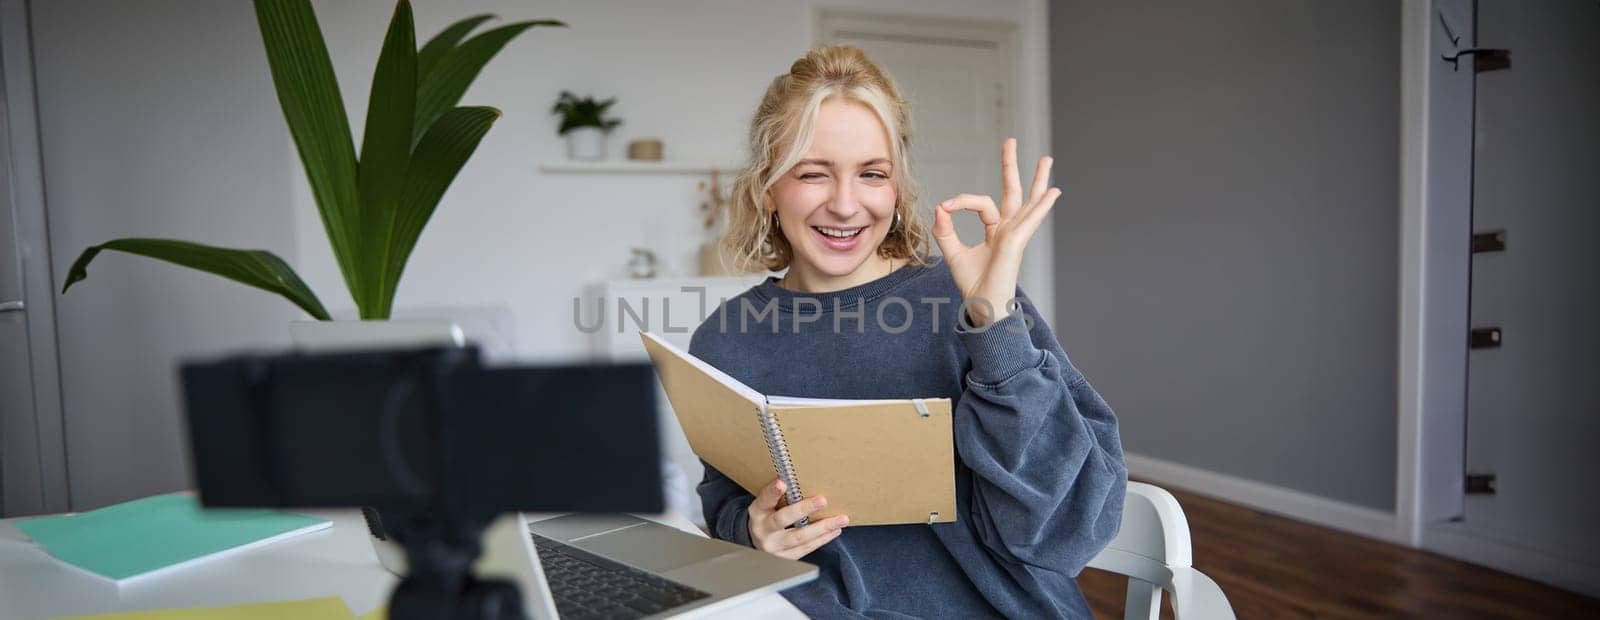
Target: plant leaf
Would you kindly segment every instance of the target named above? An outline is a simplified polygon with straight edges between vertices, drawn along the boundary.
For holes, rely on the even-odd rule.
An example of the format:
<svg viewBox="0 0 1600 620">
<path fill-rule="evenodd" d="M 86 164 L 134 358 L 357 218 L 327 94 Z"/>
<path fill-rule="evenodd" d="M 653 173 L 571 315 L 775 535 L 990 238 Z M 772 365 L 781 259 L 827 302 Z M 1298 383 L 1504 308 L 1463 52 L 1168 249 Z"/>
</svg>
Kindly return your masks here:
<svg viewBox="0 0 1600 620">
<path fill-rule="evenodd" d="M 258 21 L 277 94 L 288 126 L 303 164 L 327 234 L 347 285 L 353 296 L 359 296 L 360 284 L 356 258 L 360 254 L 358 187 L 355 156 L 347 116 L 320 28 L 308 0 L 254 0 Z"/>
<path fill-rule="evenodd" d="M 494 19 L 493 14 L 479 14 L 447 26 L 422 45 L 422 51 L 416 54 L 416 75 L 425 75 L 439 65 L 438 61 L 456 47 L 467 34 L 484 22 Z"/>
<path fill-rule="evenodd" d="M 387 241 L 384 253 L 388 258 L 380 307 L 386 317 L 405 265 L 423 230 L 445 192 L 500 114 L 499 110 L 487 107 L 457 107 L 443 114 L 425 133 L 414 151 L 401 193 L 394 234 Z"/>
<path fill-rule="evenodd" d="M 87 265 L 103 250 L 114 250 L 144 256 L 211 273 L 257 288 L 281 295 L 316 319 L 330 321 L 330 316 L 315 295 L 285 262 L 270 252 L 263 250 L 243 250 L 210 246 L 183 241 L 165 239 L 125 238 L 110 241 L 85 249 L 71 266 L 62 290 L 63 295 L 75 283 L 87 278 Z"/>
<path fill-rule="evenodd" d="M 373 315 L 383 282 L 385 239 L 392 233 L 396 204 L 410 155 L 416 96 L 417 55 L 411 6 L 407 0 L 400 0 L 397 4 L 379 55 L 371 90 L 358 172 L 358 186 L 362 217 L 360 232 L 365 246 L 356 263 L 362 285 L 354 300 L 363 319 L 388 318 Z"/>
<path fill-rule="evenodd" d="M 470 38 L 452 51 L 446 53 L 428 73 L 420 76 L 417 101 L 417 121 L 414 127 L 414 143 L 420 141 L 424 132 L 442 115 L 456 105 L 485 65 L 509 42 L 524 31 L 537 26 L 566 26 L 563 22 L 556 20 L 535 20 L 514 23 L 490 30 Z"/>
<path fill-rule="evenodd" d="M 469 32 L 484 22 L 495 17 L 491 14 L 482 14 L 463 19 L 449 26 L 425 43 L 417 55 L 417 72 L 419 76 L 425 75 L 433 69 L 441 58 L 456 47 Z"/>
</svg>

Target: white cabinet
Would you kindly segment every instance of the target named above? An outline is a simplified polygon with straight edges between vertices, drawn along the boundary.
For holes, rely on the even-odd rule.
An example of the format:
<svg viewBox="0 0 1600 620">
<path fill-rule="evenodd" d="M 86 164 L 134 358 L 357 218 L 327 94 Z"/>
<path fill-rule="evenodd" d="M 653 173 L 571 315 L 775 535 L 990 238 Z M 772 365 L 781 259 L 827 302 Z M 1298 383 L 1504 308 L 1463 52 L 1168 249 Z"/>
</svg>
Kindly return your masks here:
<svg viewBox="0 0 1600 620">
<path fill-rule="evenodd" d="M 638 330 L 649 331 L 687 351 L 694 329 L 725 300 L 732 298 L 764 280 L 767 273 L 728 277 L 607 281 L 588 286 L 582 299 L 579 326 L 591 333 L 593 354 L 597 360 L 616 362 L 648 361 Z M 666 479 L 666 497 L 669 508 L 687 516 L 699 526 L 704 527 L 705 521 L 695 489 L 703 474 L 703 467 L 690 448 L 665 395 L 657 384 L 657 395 Z"/>
<path fill-rule="evenodd" d="M 581 302 L 580 327 L 591 333 L 594 354 L 600 359 L 615 361 L 635 361 L 648 359 L 637 331 L 649 331 L 686 350 L 694 329 L 725 300 L 736 296 L 764 280 L 767 274 L 750 274 L 739 276 L 671 279 L 614 280 L 588 286 Z"/>
</svg>

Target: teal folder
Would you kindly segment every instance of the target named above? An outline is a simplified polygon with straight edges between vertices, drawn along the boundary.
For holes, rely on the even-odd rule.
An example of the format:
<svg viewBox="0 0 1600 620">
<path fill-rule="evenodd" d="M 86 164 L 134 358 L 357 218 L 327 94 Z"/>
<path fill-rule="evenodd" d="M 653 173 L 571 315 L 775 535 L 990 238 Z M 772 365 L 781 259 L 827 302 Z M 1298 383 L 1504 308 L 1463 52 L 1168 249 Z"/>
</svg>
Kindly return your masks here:
<svg viewBox="0 0 1600 620">
<path fill-rule="evenodd" d="M 145 498 L 77 514 L 37 518 L 16 522 L 16 527 L 57 558 L 69 564 L 120 583 L 170 569 L 198 560 L 240 551 L 331 526 L 327 520 L 260 509 L 202 509 L 194 497 L 182 492 Z"/>
</svg>

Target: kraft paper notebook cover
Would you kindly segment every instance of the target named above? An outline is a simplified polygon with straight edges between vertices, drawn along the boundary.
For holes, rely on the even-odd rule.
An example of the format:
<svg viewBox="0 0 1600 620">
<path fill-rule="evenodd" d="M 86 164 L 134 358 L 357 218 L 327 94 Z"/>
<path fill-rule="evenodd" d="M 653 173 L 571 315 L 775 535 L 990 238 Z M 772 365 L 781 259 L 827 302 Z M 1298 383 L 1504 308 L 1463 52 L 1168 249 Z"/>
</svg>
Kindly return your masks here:
<svg viewBox="0 0 1600 620">
<path fill-rule="evenodd" d="M 752 494 L 777 477 L 786 480 L 789 503 L 820 494 L 828 498 L 828 507 L 812 515 L 815 520 L 845 513 L 852 526 L 956 521 L 951 402 L 946 398 L 879 400 L 814 399 L 764 395 L 652 334 L 640 333 L 675 413 L 695 453 Z"/>
</svg>

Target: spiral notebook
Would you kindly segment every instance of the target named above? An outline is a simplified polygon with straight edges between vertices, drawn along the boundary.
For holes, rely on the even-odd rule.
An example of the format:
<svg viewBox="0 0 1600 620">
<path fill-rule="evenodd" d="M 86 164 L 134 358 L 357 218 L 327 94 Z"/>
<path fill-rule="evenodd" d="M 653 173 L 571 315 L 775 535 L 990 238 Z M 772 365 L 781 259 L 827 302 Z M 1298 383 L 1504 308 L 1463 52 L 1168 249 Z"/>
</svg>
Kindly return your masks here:
<svg viewBox="0 0 1600 620">
<path fill-rule="evenodd" d="M 764 395 L 651 333 L 640 333 L 676 416 L 695 454 L 753 494 L 777 477 L 785 480 L 789 503 L 820 494 L 828 498 L 828 507 L 812 515 L 813 520 L 848 514 L 851 526 L 955 522 L 954 461 L 951 403 L 948 398 L 863 400 L 818 399 Z"/>
</svg>

